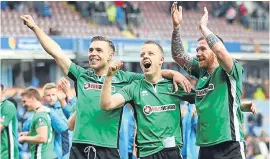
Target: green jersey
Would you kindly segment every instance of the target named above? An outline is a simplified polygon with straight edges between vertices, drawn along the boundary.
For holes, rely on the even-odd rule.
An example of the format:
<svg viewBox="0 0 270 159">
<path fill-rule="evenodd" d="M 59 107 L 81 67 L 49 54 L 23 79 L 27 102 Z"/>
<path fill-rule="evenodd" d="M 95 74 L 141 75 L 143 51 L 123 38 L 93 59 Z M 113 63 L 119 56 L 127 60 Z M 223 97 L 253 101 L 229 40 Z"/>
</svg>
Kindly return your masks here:
<svg viewBox="0 0 270 159">
<path fill-rule="evenodd" d="M 49 117 L 48 113 L 40 112 L 35 112 L 33 119 L 30 126 L 30 132 L 29 136 L 36 136 L 37 134 L 37 129 L 43 126 L 47 126 L 48 130 L 48 138 L 46 143 L 40 144 L 30 144 L 31 158 L 32 159 L 52 159 L 57 157 L 54 151 L 54 133 L 52 129 L 50 115 Z"/>
<path fill-rule="evenodd" d="M 0 120 L 1 124 L 5 127 L 2 131 L 1 134 L 1 158 L 4 159 L 18 159 L 19 157 L 19 153 L 17 141 L 17 117 L 15 105 L 11 102 L 7 100 L 6 100 L 2 102 L 0 108 L 0 116 L 1 116 Z"/>
<path fill-rule="evenodd" d="M 151 155 L 160 151 L 164 148 L 163 139 L 172 137 L 176 145 L 180 147 L 183 145 L 182 138 L 181 121 L 181 117 L 180 104 L 181 100 L 186 100 L 190 102 L 190 103 L 194 103 L 195 94 L 188 94 L 183 91 L 182 87 L 179 87 L 179 91 L 173 94 L 173 85 L 172 81 L 165 79 L 161 80 L 154 86 L 144 79 L 142 80 L 138 80 L 129 85 L 122 88 L 119 92 L 124 98 L 126 102 L 131 102 L 134 107 L 134 115 L 137 122 L 137 136 L 136 141 L 138 148 L 138 156 L 143 157 Z"/>
<path fill-rule="evenodd" d="M 192 75 L 193 75 L 199 79 L 196 88 L 196 104 L 198 116 L 197 136 L 196 141 L 198 146 L 210 146 L 218 144 L 227 141 L 244 141 L 243 134 L 242 123 L 243 125 L 243 114 L 240 109 L 240 101 L 242 94 L 242 84 L 243 68 L 238 62 L 234 61 L 232 70 L 229 75 L 220 65 L 210 74 L 205 70 L 199 68 L 198 62 L 194 58 L 193 63 L 191 70 Z"/>
<path fill-rule="evenodd" d="M 73 133 L 73 143 L 81 143 L 90 144 L 103 147 L 117 148 L 118 140 L 119 136 L 118 131 L 120 127 L 121 116 L 122 112 L 122 108 L 117 109 L 108 111 L 101 110 L 100 103 L 100 97 L 103 84 L 105 77 L 101 76 L 102 77 L 97 76 L 93 71 L 89 69 L 85 69 L 79 66 L 72 63 L 69 69 L 68 75 L 75 83 L 75 87 L 77 95 L 76 116 L 75 127 Z M 143 75 L 129 72 L 125 72 L 120 70 L 113 76 L 112 83 L 112 93 L 116 93 L 116 91 L 135 80 L 144 78 Z"/>
</svg>

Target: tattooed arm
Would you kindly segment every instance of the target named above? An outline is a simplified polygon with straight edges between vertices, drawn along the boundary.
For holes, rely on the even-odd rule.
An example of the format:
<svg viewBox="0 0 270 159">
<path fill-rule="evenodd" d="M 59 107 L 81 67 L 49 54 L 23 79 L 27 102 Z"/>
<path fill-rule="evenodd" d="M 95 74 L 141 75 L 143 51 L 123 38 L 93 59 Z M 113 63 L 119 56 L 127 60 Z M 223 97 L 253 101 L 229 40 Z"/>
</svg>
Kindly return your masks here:
<svg viewBox="0 0 270 159">
<path fill-rule="evenodd" d="M 205 12 L 200 22 L 200 29 L 208 44 L 210 48 L 215 54 L 219 63 L 224 70 L 228 73 L 231 73 L 233 65 L 233 60 L 229 53 L 225 47 L 222 41 L 214 34 L 207 28 L 208 16 L 208 12 L 205 6 L 204 8 L 204 12 Z"/>
<path fill-rule="evenodd" d="M 172 38 L 171 43 L 172 41 L 171 47 L 172 57 L 178 65 L 182 67 L 188 74 L 191 74 L 192 61 L 192 57 L 185 52 L 184 49 L 181 38 L 180 37 L 180 31 L 178 30 L 174 30 L 172 34 Z"/>
<path fill-rule="evenodd" d="M 178 65 L 184 69 L 188 74 L 191 74 L 192 61 L 192 57 L 190 56 L 186 53 L 185 52 L 180 35 L 180 27 L 182 20 L 182 7 L 180 6 L 178 11 L 177 6 L 177 2 L 174 2 L 171 8 L 171 12 L 173 24 L 174 29 L 172 34 L 171 47 L 172 57 Z"/>
</svg>

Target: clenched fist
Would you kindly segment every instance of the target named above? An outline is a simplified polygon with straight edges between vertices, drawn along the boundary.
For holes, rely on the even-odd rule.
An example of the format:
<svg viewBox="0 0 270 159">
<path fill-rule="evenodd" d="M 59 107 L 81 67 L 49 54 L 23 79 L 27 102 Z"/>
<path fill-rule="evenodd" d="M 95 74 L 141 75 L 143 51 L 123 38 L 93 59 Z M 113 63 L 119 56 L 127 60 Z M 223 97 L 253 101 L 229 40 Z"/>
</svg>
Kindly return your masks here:
<svg viewBox="0 0 270 159">
<path fill-rule="evenodd" d="M 122 62 L 118 61 L 114 61 L 110 63 L 109 68 L 107 74 L 107 76 L 111 76 L 115 74 L 121 67 L 123 64 Z"/>
</svg>

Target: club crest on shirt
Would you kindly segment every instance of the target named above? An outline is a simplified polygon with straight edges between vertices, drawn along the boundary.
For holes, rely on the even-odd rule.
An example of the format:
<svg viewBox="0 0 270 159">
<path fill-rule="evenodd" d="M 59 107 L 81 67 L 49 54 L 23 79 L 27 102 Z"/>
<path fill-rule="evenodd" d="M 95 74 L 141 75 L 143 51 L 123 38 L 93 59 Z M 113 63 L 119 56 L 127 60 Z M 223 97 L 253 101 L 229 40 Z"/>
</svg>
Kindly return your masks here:
<svg viewBox="0 0 270 159">
<path fill-rule="evenodd" d="M 84 90 L 87 90 L 91 89 L 96 90 L 102 90 L 103 84 L 91 83 L 84 83 Z M 115 86 L 112 86 L 112 92 L 115 92 Z"/>
<path fill-rule="evenodd" d="M 210 83 L 207 88 L 205 88 L 200 90 L 196 90 L 196 96 L 202 96 L 206 95 L 209 91 L 214 90 L 214 84 Z"/>
<path fill-rule="evenodd" d="M 1 116 L 0 121 L 1 123 L 5 121 L 5 116 Z"/>
<path fill-rule="evenodd" d="M 176 110 L 176 105 L 174 104 L 167 104 L 169 105 L 156 106 L 152 106 L 148 105 L 144 106 L 143 110 L 144 114 L 149 115 L 152 113 L 156 112 L 158 113 L 167 111 L 171 111 Z"/>
<path fill-rule="evenodd" d="M 44 123 L 42 119 L 40 118 L 39 117 L 38 122 L 40 126 L 43 125 L 44 125 Z"/>
</svg>

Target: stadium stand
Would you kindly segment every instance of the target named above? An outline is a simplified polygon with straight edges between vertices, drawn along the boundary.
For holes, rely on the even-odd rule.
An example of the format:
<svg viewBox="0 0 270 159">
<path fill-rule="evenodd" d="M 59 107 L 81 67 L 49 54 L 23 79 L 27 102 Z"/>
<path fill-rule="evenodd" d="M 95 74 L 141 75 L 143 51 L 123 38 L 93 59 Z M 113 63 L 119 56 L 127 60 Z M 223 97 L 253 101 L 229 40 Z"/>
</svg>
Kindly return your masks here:
<svg viewBox="0 0 270 159">
<path fill-rule="evenodd" d="M 22 26 L 19 16 L 23 14 L 30 14 L 43 29 L 47 31 L 52 27 L 56 27 L 61 31 L 61 36 L 78 37 L 87 37 L 98 34 L 105 35 L 111 37 L 121 38 L 125 37 L 117 27 L 118 26 L 112 25 L 100 26 L 96 24 L 91 24 L 85 19 L 81 17 L 79 13 L 75 10 L 73 5 L 69 5 L 65 2 L 48 2 L 51 8 L 52 17 L 38 17 L 37 13 L 29 8 L 27 3 L 22 11 L 17 11 L 6 9 L 1 12 L 1 21 L 6 24 L 2 26 L 2 35 L 16 35 L 27 36 L 31 35 L 31 31 L 27 28 Z M 148 1 L 144 2 L 138 2 L 141 9 L 140 27 L 134 27 L 134 34 L 141 38 L 152 38 L 154 37 L 158 39 L 170 39 L 171 35 L 171 23 L 170 14 L 168 14 L 168 9 L 170 6 L 170 2 L 154 2 Z M 227 41 L 258 42 L 266 42 L 269 38 L 269 33 L 265 31 L 253 31 L 249 29 L 245 29 L 240 23 L 230 24 L 227 23 L 225 18 L 215 18 L 211 16 L 210 17 L 209 25 L 213 31 L 222 37 Z M 198 22 L 203 12 L 202 10 L 203 6 L 208 7 L 210 13 L 212 7 L 211 2 L 199 2 L 199 10 L 183 10 L 183 20 L 182 35 L 183 39 L 195 39 L 199 37 L 200 33 L 198 30 Z M 96 16 L 100 17 L 101 13 L 94 13 Z M 106 16 L 106 13 L 102 13 L 102 15 Z"/>
</svg>

